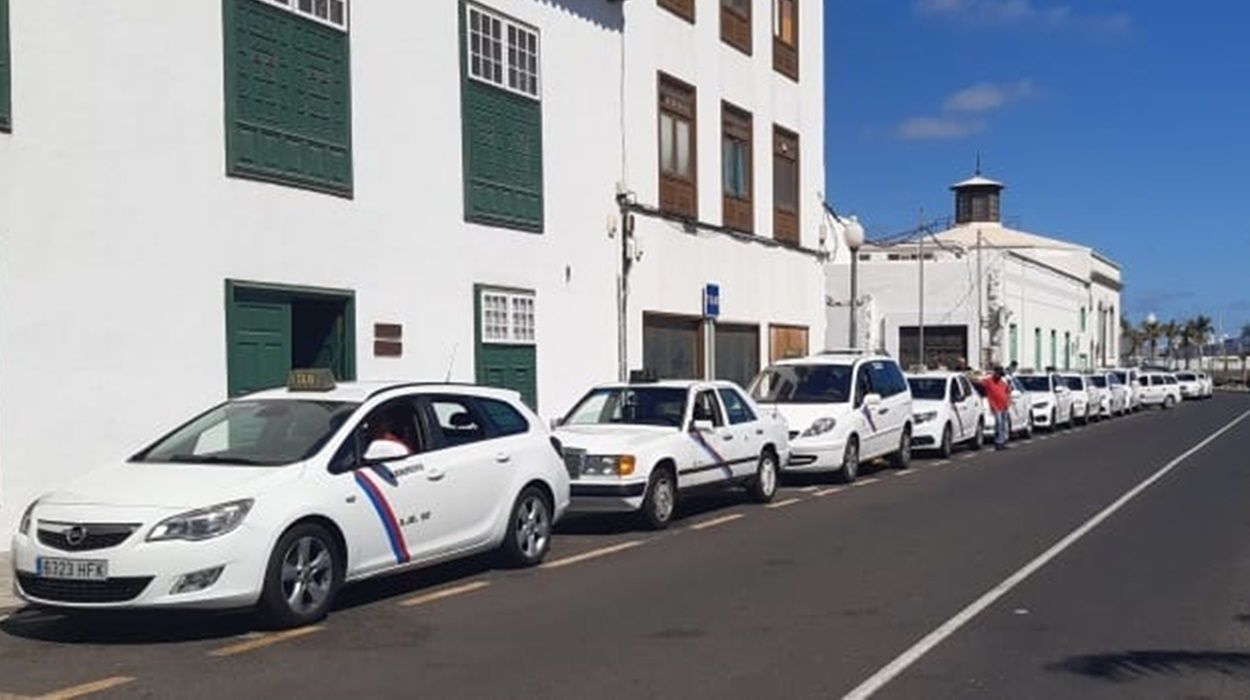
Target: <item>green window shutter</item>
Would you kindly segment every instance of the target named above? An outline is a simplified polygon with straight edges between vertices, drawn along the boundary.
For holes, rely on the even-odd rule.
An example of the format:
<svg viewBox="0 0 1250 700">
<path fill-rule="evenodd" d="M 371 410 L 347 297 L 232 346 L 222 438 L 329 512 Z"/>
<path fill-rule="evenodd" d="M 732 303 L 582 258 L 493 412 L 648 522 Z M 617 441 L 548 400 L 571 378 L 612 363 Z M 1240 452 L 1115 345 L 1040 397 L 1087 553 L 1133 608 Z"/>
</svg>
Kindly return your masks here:
<svg viewBox="0 0 1250 700">
<path fill-rule="evenodd" d="M 0 0 L 0 131 L 9 131 L 11 127 L 11 95 L 9 21 L 9 0 Z"/>
<path fill-rule="evenodd" d="M 484 341 L 482 297 L 484 291 L 503 293 L 513 292 L 532 297 L 532 293 L 475 284 L 473 292 L 475 351 L 474 359 L 475 381 L 481 385 L 514 390 L 520 393 L 522 400 L 532 409 L 537 410 L 537 368 L 536 361 L 537 349 L 535 344 L 514 344 Z"/>
<path fill-rule="evenodd" d="M 346 196 L 352 195 L 349 36 L 344 32 L 256 0 L 224 0 L 226 155 L 228 174 L 315 189 Z"/>
<path fill-rule="evenodd" d="M 284 385 L 291 367 L 291 308 L 286 303 L 241 302 L 234 305 L 229 316 L 229 350 L 228 359 L 229 395 L 234 396 Z"/>
<path fill-rule="evenodd" d="M 463 2 L 460 6 L 460 32 L 462 104 L 462 158 L 465 220 L 491 225 L 537 232 L 543 230 L 543 159 L 541 101 L 469 77 L 465 56 L 465 14 Z"/>
</svg>

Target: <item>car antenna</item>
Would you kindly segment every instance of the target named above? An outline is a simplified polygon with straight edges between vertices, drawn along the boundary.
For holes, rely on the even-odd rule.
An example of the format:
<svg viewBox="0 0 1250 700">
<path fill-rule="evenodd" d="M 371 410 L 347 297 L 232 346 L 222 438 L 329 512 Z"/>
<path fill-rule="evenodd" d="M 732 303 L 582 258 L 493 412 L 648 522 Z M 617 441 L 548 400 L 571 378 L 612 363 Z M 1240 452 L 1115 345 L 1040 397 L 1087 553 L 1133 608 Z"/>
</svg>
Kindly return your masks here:
<svg viewBox="0 0 1250 700">
<path fill-rule="evenodd" d="M 445 378 L 445 383 L 450 383 L 453 368 L 458 348 L 458 341 L 453 346 Z"/>
</svg>

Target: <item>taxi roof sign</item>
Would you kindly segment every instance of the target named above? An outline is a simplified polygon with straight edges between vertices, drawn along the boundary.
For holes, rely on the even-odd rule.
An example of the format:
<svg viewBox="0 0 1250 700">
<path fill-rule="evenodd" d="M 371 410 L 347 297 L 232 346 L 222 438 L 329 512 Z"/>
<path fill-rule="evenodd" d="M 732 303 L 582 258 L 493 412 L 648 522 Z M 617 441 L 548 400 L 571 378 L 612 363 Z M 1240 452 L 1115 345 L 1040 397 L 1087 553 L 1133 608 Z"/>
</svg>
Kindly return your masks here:
<svg viewBox="0 0 1250 700">
<path fill-rule="evenodd" d="M 315 368 L 311 369 L 294 369 L 289 374 L 287 388 L 291 391 L 313 391 L 324 392 L 333 390 L 336 386 L 336 380 L 332 371 L 325 368 Z"/>
</svg>

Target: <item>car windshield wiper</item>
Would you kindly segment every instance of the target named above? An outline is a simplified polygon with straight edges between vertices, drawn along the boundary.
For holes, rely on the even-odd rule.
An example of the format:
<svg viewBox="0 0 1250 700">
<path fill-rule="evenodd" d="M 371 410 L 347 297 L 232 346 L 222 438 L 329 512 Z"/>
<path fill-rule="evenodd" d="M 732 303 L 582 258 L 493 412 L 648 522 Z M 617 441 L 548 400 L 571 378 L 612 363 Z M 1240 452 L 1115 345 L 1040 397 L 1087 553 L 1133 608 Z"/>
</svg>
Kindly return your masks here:
<svg viewBox="0 0 1250 700">
<path fill-rule="evenodd" d="M 249 466 L 272 466 L 273 462 L 268 462 L 242 457 L 225 456 L 215 455 L 175 455 L 162 460 L 173 463 L 200 464 L 229 464 Z"/>
</svg>

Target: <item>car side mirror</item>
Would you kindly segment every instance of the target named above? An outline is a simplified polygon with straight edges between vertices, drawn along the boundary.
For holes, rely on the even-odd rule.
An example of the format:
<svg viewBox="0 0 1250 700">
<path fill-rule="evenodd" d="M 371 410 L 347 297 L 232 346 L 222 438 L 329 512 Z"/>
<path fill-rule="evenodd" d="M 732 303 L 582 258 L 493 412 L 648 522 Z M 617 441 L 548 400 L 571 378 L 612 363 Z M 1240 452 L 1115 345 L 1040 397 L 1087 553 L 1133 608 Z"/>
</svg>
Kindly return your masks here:
<svg viewBox="0 0 1250 700">
<path fill-rule="evenodd" d="M 712 432 L 715 428 L 713 421 L 704 419 L 696 419 L 692 421 L 691 428 L 691 432 Z"/>
<path fill-rule="evenodd" d="M 864 399 L 864 404 L 869 407 L 876 407 L 882 402 L 882 398 L 880 394 L 874 393 L 868 393 Z"/>
<path fill-rule="evenodd" d="M 555 417 L 550 420 L 549 425 L 552 430 L 560 427 L 564 425 L 565 421 L 564 417 Z"/>
<path fill-rule="evenodd" d="M 404 458 L 410 456 L 409 450 L 401 444 L 392 440 L 374 440 L 369 445 L 364 455 L 364 464 L 372 464 L 386 462 Z"/>
</svg>

